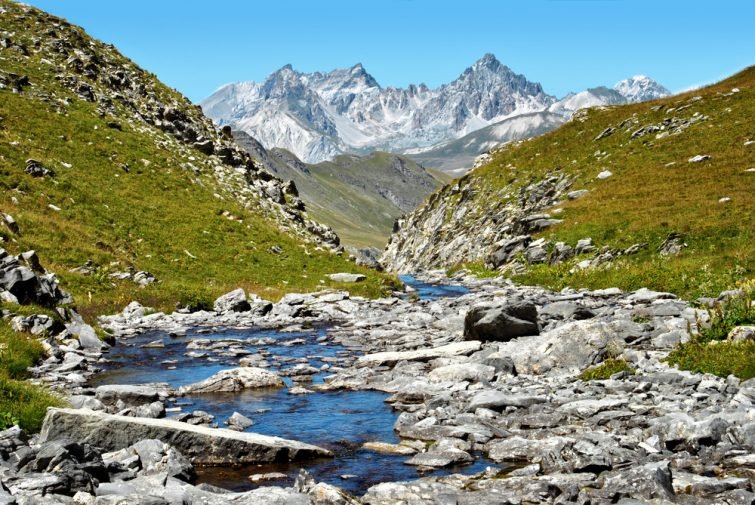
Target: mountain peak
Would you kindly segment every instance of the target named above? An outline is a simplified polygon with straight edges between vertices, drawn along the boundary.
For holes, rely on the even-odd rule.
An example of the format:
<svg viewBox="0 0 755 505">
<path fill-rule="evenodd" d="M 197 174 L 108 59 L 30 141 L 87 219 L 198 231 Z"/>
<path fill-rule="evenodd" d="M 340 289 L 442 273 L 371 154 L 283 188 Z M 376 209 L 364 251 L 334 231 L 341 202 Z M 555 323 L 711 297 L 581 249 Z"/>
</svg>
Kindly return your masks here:
<svg viewBox="0 0 755 505">
<path fill-rule="evenodd" d="M 456 80 L 432 90 L 424 85 L 383 89 L 360 63 L 326 72 L 299 73 L 285 67 L 272 76 L 260 87 L 249 86 L 235 94 L 224 93 L 222 106 L 206 108 L 207 113 L 224 124 L 231 124 L 253 136 L 265 146 L 286 148 L 306 162 L 317 162 L 330 158 L 334 152 L 362 153 L 372 149 L 397 150 L 426 147 L 457 137 L 508 116 L 546 109 L 555 99 L 545 94 L 541 86 L 514 72 L 489 53 L 465 70 Z M 217 103 L 212 97 L 204 103 Z"/>
<path fill-rule="evenodd" d="M 496 57 L 493 53 L 487 53 L 475 63 L 472 68 L 475 70 L 478 70 L 484 68 L 488 69 L 492 71 L 497 71 L 501 67 L 505 67 Z"/>
<path fill-rule="evenodd" d="M 657 99 L 672 95 L 667 89 L 654 80 L 645 75 L 639 74 L 616 83 L 614 89 L 624 96 L 629 102 L 638 102 Z"/>
</svg>

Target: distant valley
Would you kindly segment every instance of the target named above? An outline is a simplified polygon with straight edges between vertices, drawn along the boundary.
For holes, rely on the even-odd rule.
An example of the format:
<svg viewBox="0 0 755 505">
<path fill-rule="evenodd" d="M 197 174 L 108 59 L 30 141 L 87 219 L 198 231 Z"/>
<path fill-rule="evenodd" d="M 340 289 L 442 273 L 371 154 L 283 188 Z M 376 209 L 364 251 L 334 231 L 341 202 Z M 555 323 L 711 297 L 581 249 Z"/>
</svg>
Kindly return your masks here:
<svg viewBox="0 0 755 505">
<path fill-rule="evenodd" d="M 416 208 L 427 196 L 442 185 L 443 174 L 430 172 L 406 156 L 377 152 L 364 156 L 346 154 L 338 156 L 332 160 L 314 164 L 304 163 L 289 151 L 278 148 L 267 150 L 257 141 L 244 132 L 236 131 L 234 135 L 236 142 L 250 153 L 252 157 L 281 179 L 294 181 L 300 195 L 306 204 L 308 213 L 315 219 L 332 227 L 347 246 L 383 248 L 386 242 L 396 219 Z"/>
</svg>

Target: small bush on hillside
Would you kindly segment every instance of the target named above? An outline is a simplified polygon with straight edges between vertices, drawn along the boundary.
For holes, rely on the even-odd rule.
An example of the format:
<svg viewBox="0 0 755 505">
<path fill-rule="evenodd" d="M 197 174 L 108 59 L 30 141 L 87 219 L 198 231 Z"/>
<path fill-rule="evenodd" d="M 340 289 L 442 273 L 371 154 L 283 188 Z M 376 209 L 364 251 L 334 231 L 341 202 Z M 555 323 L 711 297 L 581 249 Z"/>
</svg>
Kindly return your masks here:
<svg viewBox="0 0 755 505">
<path fill-rule="evenodd" d="M 738 285 L 742 293 L 718 304 L 709 311 L 710 321 L 708 325 L 699 325 L 699 334 L 694 336 L 690 342 L 680 345 L 666 358 L 667 362 L 681 369 L 702 373 L 709 373 L 724 377 L 734 375 L 743 380 L 755 377 L 755 341 L 735 342 L 726 341 L 729 333 L 735 326 L 755 324 L 755 308 L 752 304 L 755 291 L 754 282 L 751 280 Z"/>
<path fill-rule="evenodd" d="M 709 310 L 710 320 L 710 324 L 706 326 L 701 326 L 699 338 L 703 341 L 717 341 L 726 340 L 729 333 L 734 327 L 742 325 L 750 325 L 755 324 L 755 307 L 752 306 L 753 300 L 753 292 L 744 292 L 741 296 L 737 296 L 716 305 L 713 309 Z"/>
<path fill-rule="evenodd" d="M 180 296 L 178 303 L 178 307 L 187 309 L 191 312 L 195 312 L 204 310 L 207 311 L 213 311 L 214 297 L 207 292 L 203 291 L 185 291 Z"/>
<path fill-rule="evenodd" d="M 710 373 L 722 377 L 734 375 L 743 381 L 755 377 L 755 342 L 749 341 L 736 343 L 732 342 L 706 342 L 699 339 L 694 339 L 688 343 L 679 345 L 666 359 L 669 364 L 676 365 L 680 369 L 700 373 Z"/>
<path fill-rule="evenodd" d="M 631 367 L 627 361 L 623 358 L 610 358 L 599 365 L 586 369 L 578 376 L 582 381 L 601 380 L 609 379 L 614 374 L 622 372 L 635 373 L 635 369 Z"/>
</svg>

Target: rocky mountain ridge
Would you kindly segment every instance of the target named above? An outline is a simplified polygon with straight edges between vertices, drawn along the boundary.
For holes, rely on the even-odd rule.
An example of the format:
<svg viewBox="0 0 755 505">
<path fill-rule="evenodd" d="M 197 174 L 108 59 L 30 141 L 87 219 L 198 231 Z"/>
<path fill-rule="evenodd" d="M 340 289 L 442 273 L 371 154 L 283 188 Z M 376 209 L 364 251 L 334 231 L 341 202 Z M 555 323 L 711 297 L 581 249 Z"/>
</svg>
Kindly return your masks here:
<svg viewBox="0 0 755 505">
<path fill-rule="evenodd" d="M 429 146 L 451 137 L 459 136 L 512 115 L 543 109 L 556 100 L 546 95 L 539 84 L 531 82 L 502 64 L 492 55 L 487 55 L 465 70 L 455 81 L 435 89 L 422 85 L 412 85 L 405 89 L 381 87 L 361 64 L 327 73 L 306 74 L 297 72 L 289 65 L 273 73 L 262 83 L 245 82 L 226 85 L 202 102 L 204 111 L 221 125 L 229 124 L 255 137 L 266 147 L 280 147 L 289 150 L 306 162 L 318 162 L 344 152 L 364 153 L 373 150 L 397 151 L 408 148 Z"/>
<path fill-rule="evenodd" d="M 660 257 L 683 255 L 684 261 L 730 268 L 721 258 L 736 250 L 746 266 L 753 250 L 747 243 L 748 223 L 734 219 L 727 205 L 732 204 L 744 215 L 751 215 L 752 207 L 745 188 L 752 188 L 752 172 L 746 169 L 754 162 L 751 136 L 739 126 L 751 112 L 752 68 L 716 85 L 654 102 L 588 109 L 577 112 L 569 123 L 539 138 L 511 143 L 490 154 L 482 166 L 438 191 L 422 206 L 399 221 L 383 258 L 386 268 L 401 272 L 452 267 L 470 263 L 519 275 L 533 265 L 565 263 L 573 272 L 605 272 L 616 259 L 626 267 L 634 261 L 651 262 Z M 716 230 L 728 230 L 725 235 L 711 231 L 714 222 Z M 690 177 L 696 177 L 699 183 L 689 186 Z M 655 218 L 648 222 L 649 208 Z M 682 190 L 685 198 L 674 198 Z"/>
<path fill-rule="evenodd" d="M 305 162 L 319 162 L 343 153 L 363 154 L 378 150 L 416 155 L 418 160 L 431 159 L 420 154 L 429 149 L 442 148 L 444 144 L 479 130 L 524 114 L 553 111 L 567 117 L 581 106 L 649 100 L 670 94 L 667 90 L 648 78 L 640 76 L 618 83 L 614 90 L 596 93 L 590 90 L 592 98 L 582 102 L 559 100 L 546 94 L 540 84 L 531 82 L 504 65 L 490 53 L 465 70 L 454 82 L 430 90 L 426 85 L 411 85 L 405 89 L 384 88 L 359 64 L 349 69 L 340 69 L 327 73 L 300 73 L 288 65 L 270 75 L 263 83 L 243 82 L 225 85 L 201 103 L 204 111 L 221 125 L 229 125 L 254 137 L 267 148 L 282 148 L 292 152 Z M 528 130 L 520 124 L 513 139 L 527 138 L 540 132 L 538 126 Z M 501 141 L 512 140 L 509 136 L 499 136 Z M 463 160 L 452 162 L 457 169 Z M 605 99 L 609 91 L 616 95 Z"/>
</svg>

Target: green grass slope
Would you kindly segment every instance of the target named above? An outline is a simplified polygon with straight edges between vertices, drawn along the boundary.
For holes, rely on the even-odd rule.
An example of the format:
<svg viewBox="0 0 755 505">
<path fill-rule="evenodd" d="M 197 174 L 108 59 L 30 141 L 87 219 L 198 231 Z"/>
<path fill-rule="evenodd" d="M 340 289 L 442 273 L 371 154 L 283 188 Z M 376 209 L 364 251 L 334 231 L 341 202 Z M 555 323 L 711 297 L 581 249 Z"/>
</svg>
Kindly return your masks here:
<svg viewBox="0 0 755 505">
<path fill-rule="evenodd" d="M 441 185 L 441 176 L 430 172 L 406 156 L 377 152 L 366 156 L 340 155 L 333 160 L 314 164 L 305 164 L 288 151 L 277 149 L 266 150 L 253 138 L 242 132 L 233 132 L 237 141 L 254 157 L 282 179 L 294 181 L 310 215 L 315 219 L 332 227 L 345 244 L 357 247 L 374 247 L 383 249 L 396 219 L 415 208 L 433 191 Z"/>
<path fill-rule="evenodd" d="M 568 191 L 586 189 L 590 192 L 572 201 L 563 197 L 545 212 L 564 221 L 534 235 L 574 246 L 579 239 L 590 237 L 597 246 L 620 249 L 639 243 L 648 245 L 638 254 L 621 258 L 606 268 L 574 269 L 581 257 L 555 266 L 535 265 L 518 280 L 554 287 L 595 287 L 616 286 L 627 289 L 643 287 L 669 290 L 686 297 L 712 296 L 753 275 L 755 248 L 755 122 L 755 68 L 751 67 L 715 85 L 653 102 L 593 109 L 580 112 L 563 127 L 537 138 L 506 146 L 495 154 L 492 161 L 430 197 L 429 204 L 411 215 L 393 254 L 410 264 L 433 255 L 460 235 L 477 229 L 476 258 L 461 258 L 439 254 L 435 267 L 449 267 L 472 259 L 470 266 L 482 271 L 482 258 L 493 251 L 501 235 L 485 232 L 502 228 L 507 217 L 521 207 L 526 188 L 552 177 L 569 182 Z M 657 249 L 671 233 L 681 233 L 686 246 L 678 256 L 664 258 Z M 697 154 L 711 157 L 703 162 L 689 162 Z M 606 179 L 596 178 L 604 170 L 614 174 Z"/>
<path fill-rule="evenodd" d="M 316 290 L 334 286 L 324 275 L 341 270 L 368 274 L 367 282 L 349 287 L 354 293 L 378 294 L 390 279 L 354 265 L 317 244 L 315 235 L 306 231 L 317 226 L 290 205 L 291 195 L 268 197 L 264 192 L 271 177 L 237 156 L 231 141 L 213 137 L 216 147 L 214 155 L 207 155 L 192 142 L 218 134 L 197 107 L 119 54 L 113 47 L 93 40 L 79 28 L 30 7 L 0 0 L 0 89 L 0 211 L 14 217 L 19 233 L 0 225 L 0 245 L 12 253 L 35 248 L 47 270 L 57 272 L 83 312 L 90 315 L 119 309 L 132 299 L 161 308 L 172 308 L 175 302 L 206 301 L 238 285 L 272 300 L 284 292 Z M 160 281 L 143 289 L 128 281 L 113 280 L 108 274 L 129 269 L 150 271 Z M 180 136 L 167 125 L 168 108 L 187 118 L 183 123 L 195 132 Z M 33 177 L 24 171 L 26 159 L 35 159 L 54 172 L 53 176 Z M 91 276 L 69 271 L 91 260 L 96 269 Z M 94 100 L 86 99 L 86 85 L 94 92 Z M 280 205 L 270 200 L 275 198 L 288 200 Z"/>
<path fill-rule="evenodd" d="M 341 155 L 330 161 L 320 163 L 309 167 L 314 179 L 311 196 L 303 192 L 309 211 L 314 218 L 331 226 L 342 238 L 345 243 L 360 246 L 384 247 L 396 219 L 419 205 L 429 194 L 440 186 L 441 182 L 414 161 L 403 156 L 380 152 L 376 152 L 366 156 Z"/>
</svg>

